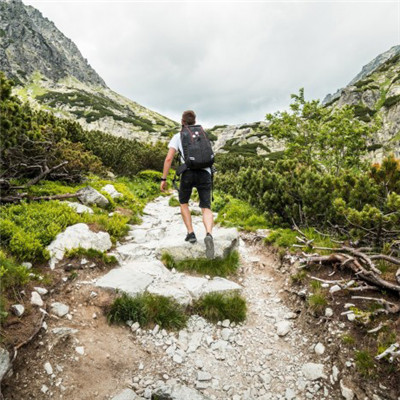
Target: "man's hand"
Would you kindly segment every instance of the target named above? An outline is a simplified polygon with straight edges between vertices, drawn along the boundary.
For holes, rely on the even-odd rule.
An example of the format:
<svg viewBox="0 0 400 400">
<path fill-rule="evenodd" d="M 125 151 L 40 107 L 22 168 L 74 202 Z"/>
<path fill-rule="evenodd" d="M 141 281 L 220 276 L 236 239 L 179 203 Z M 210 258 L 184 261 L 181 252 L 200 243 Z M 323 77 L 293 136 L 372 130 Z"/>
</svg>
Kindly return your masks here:
<svg viewBox="0 0 400 400">
<path fill-rule="evenodd" d="M 168 188 L 167 181 L 161 181 L 160 188 L 161 192 L 165 192 L 167 189 Z"/>
</svg>

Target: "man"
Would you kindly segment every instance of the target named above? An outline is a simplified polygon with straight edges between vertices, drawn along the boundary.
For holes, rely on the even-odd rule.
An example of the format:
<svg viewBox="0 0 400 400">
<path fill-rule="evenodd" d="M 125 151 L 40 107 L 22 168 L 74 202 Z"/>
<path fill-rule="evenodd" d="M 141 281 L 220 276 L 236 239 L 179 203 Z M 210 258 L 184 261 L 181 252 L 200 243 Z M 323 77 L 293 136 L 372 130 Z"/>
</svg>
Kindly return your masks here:
<svg viewBox="0 0 400 400">
<path fill-rule="evenodd" d="M 214 244 L 212 235 L 213 223 L 213 214 L 211 210 L 211 196 L 212 182 L 211 167 L 200 169 L 187 169 L 181 176 L 181 181 L 179 189 L 179 199 L 182 218 L 187 230 L 187 235 L 185 240 L 193 244 L 197 241 L 193 228 L 191 215 L 188 202 L 191 196 L 192 190 L 195 186 L 198 192 L 200 200 L 200 207 L 202 211 L 203 221 L 206 232 L 206 236 L 204 240 L 206 247 L 206 257 L 210 259 L 214 257 Z M 179 151 L 182 163 L 184 163 L 182 142 L 180 132 L 174 135 L 169 143 L 169 150 L 164 163 L 163 172 L 160 189 L 163 193 L 167 188 L 167 184 L 166 179 L 176 152 Z M 191 109 L 183 113 L 181 122 L 183 126 L 192 126 L 196 124 L 196 114 Z"/>
</svg>

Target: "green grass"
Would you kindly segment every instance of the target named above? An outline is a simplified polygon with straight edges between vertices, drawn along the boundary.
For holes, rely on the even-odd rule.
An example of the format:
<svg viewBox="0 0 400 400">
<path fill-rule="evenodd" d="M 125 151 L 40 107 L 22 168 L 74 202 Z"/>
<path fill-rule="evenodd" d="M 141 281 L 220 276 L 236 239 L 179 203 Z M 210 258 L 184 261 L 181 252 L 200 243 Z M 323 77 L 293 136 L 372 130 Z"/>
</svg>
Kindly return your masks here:
<svg viewBox="0 0 400 400">
<path fill-rule="evenodd" d="M 16 289 L 20 288 L 31 280 L 30 271 L 25 267 L 19 264 L 13 257 L 9 257 L 0 249 L 0 287 L 2 292 L 3 292 L 11 288 Z"/>
<path fill-rule="evenodd" d="M 193 306 L 194 312 L 212 322 L 222 321 L 228 319 L 232 322 L 238 323 L 239 322 L 243 322 L 246 318 L 247 307 L 245 299 L 236 293 L 232 294 L 215 293 L 211 293 L 206 295 L 197 301 Z"/>
<path fill-rule="evenodd" d="M 303 269 L 297 272 L 297 273 L 290 276 L 291 280 L 293 284 L 299 284 L 305 281 L 307 277 L 307 272 Z"/>
<path fill-rule="evenodd" d="M 235 227 L 247 231 L 255 231 L 259 229 L 267 228 L 268 224 L 266 218 L 253 207 L 246 202 L 232 197 L 228 195 L 224 195 L 220 193 L 214 193 L 214 201 L 212 207 L 213 211 L 218 212 L 218 216 L 215 222 L 227 227 Z"/>
<path fill-rule="evenodd" d="M 354 356 L 355 362 L 357 370 L 365 377 L 370 377 L 374 376 L 374 372 L 375 368 L 374 360 L 372 356 L 368 351 L 364 350 L 356 350 Z"/>
<path fill-rule="evenodd" d="M 179 207 L 180 205 L 179 200 L 174 197 L 171 197 L 169 200 L 169 206 L 174 207 Z"/>
<path fill-rule="evenodd" d="M 266 244 L 273 245 L 280 247 L 286 248 L 292 251 L 296 251 L 300 248 L 293 248 L 293 244 L 302 244 L 298 241 L 297 236 L 302 237 L 297 231 L 291 229 L 283 228 L 278 228 L 278 229 L 271 231 L 267 237 L 263 240 Z M 329 236 L 324 236 L 318 233 L 312 228 L 307 228 L 301 231 L 306 235 L 306 240 L 313 240 L 312 245 L 313 246 L 334 248 L 338 246 L 337 244 L 333 242 Z M 304 246 L 301 251 L 308 252 L 314 252 L 311 246 Z M 329 251 L 318 251 L 322 254 L 329 254 Z"/>
<path fill-rule="evenodd" d="M 178 304 L 175 300 L 166 297 L 148 294 L 148 293 L 132 297 L 124 293 L 119 297 L 115 299 L 108 313 L 107 318 L 110 323 L 122 323 L 130 320 L 134 322 L 139 322 L 141 327 L 145 327 L 157 324 L 162 328 L 169 329 L 180 329 L 186 326 L 188 316 L 185 312 L 184 308 Z"/>
<path fill-rule="evenodd" d="M 318 314 L 321 314 L 328 303 L 325 295 L 322 291 L 317 289 L 314 293 L 309 296 L 307 300 L 309 306 L 311 310 Z"/>
<path fill-rule="evenodd" d="M 161 259 L 167 268 L 172 269 L 174 268 L 178 271 L 183 271 L 196 272 L 205 275 L 225 277 L 236 272 L 239 265 L 239 255 L 237 251 L 234 251 L 224 258 L 206 259 L 208 258 L 190 259 L 179 261 L 174 260 L 170 254 L 166 253 L 163 254 Z"/>
<path fill-rule="evenodd" d="M 342 342 L 345 344 L 350 346 L 355 344 L 356 340 L 354 337 L 349 334 L 343 334 L 341 337 Z"/>
<path fill-rule="evenodd" d="M 106 252 L 102 252 L 98 250 L 90 248 L 91 249 L 86 249 L 79 247 L 79 248 L 68 250 L 65 254 L 65 258 L 73 259 L 74 258 L 80 258 L 78 259 L 86 258 L 94 262 L 98 265 L 105 265 L 109 266 L 116 265 L 118 262 L 114 255 L 108 256 Z"/>
</svg>

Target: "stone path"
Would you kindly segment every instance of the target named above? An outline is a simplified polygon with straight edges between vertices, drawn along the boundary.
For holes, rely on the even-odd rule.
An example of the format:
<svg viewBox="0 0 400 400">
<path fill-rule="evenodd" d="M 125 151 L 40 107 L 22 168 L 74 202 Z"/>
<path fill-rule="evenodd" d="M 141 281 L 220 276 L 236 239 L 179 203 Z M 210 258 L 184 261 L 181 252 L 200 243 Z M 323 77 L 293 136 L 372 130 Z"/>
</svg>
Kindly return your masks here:
<svg viewBox="0 0 400 400">
<path fill-rule="evenodd" d="M 195 245 L 184 241 L 186 231 L 180 217 L 179 207 L 168 207 L 169 197 L 160 197 L 145 207 L 142 224 L 138 226 L 132 225 L 129 234 L 124 243 L 117 246 L 113 253 L 118 259 L 120 266 L 112 270 L 96 282 L 97 286 L 108 289 L 121 290 L 133 296 L 145 292 L 173 298 L 183 305 L 187 305 L 205 294 L 213 292 L 236 291 L 241 290 L 241 286 L 234 282 L 220 277 L 196 277 L 168 270 L 159 259 L 166 251 L 176 260 L 205 257 L 204 228 L 200 216 L 193 216 L 194 229 L 198 236 L 198 241 Z M 238 247 L 239 237 L 237 230 L 233 228 L 229 229 L 217 227 L 213 233 L 215 244 L 215 251 L 216 257 L 222 257 Z"/>
<path fill-rule="evenodd" d="M 145 208 L 145 215 L 141 226 L 133 226 L 125 243 L 118 246 L 114 252 L 122 265 L 96 281 L 98 286 L 121 289 L 131 294 L 147 291 L 173 297 L 183 304 L 188 304 L 191 300 L 210 290 L 241 289 L 248 302 L 248 320 L 243 324 L 236 325 L 227 320 L 214 325 L 198 316 L 191 317 L 187 328 L 177 333 L 162 330 L 157 326 L 151 330 L 143 330 L 136 324 L 131 325 L 131 330 L 138 344 L 151 354 L 157 354 L 156 366 L 151 359 L 135 367 L 132 382 L 112 399 L 114 400 L 143 398 L 150 399 L 153 393 L 177 400 L 192 399 L 231 399 L 235 400 L 266 399 L 332 399 L 331 386 L 338 380 L 336 371 L 324 363 L 324 345 L 318 344 L 319 356 L 314 349 L 316 345 L 296 328 L 296 315 L 283 304 L 273 274 L 267 270 L 257 270 L 256 266 L 260 266 L 260 258 L 238 238 L 236 230 L 217 227 L 214 234 L 218 255 L 238 246 L 242 260 L 242 264 L 241 285 L 221 278 L 192 277 L 167 270 L 158 259 L 163 251 L 167 250 L 177 258 L 204 256 L 204 245 L 201 240 L 204 230 L 200 217 L 194 217 L 194 226 L 200 243 L 193 245 L 183 242 L 185 231 L 178 208 L 168 207 L 168 198 L 159 198 Z"/>
</svg>

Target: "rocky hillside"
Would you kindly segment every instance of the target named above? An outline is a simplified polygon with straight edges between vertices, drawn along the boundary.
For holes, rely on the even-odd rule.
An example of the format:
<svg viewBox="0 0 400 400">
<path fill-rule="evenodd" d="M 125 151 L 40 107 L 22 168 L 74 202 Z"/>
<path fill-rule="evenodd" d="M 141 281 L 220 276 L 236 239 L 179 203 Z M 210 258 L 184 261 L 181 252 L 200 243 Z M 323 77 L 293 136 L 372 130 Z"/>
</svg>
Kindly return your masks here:
<svg viewBox="0 0 400 400">
<path fill-rule="evenodd" d="M 114 135 L 151 142 L 169 135 L 176 126 L 175 122 L 128 99 L 109 89 L 104 81 L 88 63 L 75 44 L 58 30 L 56 26 L 33 7 L 24 5 L 20 0 L 0 0 L 0 57 L 1 69 L 18 84 L 16 92 L 22 99 L 27 100 L 38 107 L 54 111 L 57 116 L 76 119 L 87 130 L 101 130 Z"/>
<path fill-rule="evenodd" d="M 324 99 L 324 103 L 328 106 L 335 107 L 340 107 L 346 104 L 354 105 L 356 108 L 356 113 L 359 118 L 367 122 L 370 121 L 372 116 L 377 115 L 383 120 L 383 128 L 378 132 L 373 141 L 371 148 L 373 152 L 373 157 L 380 160 L 384 151 L 393 151 L 396 157 L 400 157 L 400 45 L 393 47 L 388 51 L 378 56 L 368 64 L 362 68 L 362 70 L 345 88 L 341 89 L 333 96 L 329 95 Z"/>
<path fill-rule="evenodd" d="M 328 94 L 322 102 L 328 107 L 340 107 L 346 104 L 354 105 L 356 109 L 356 114 L 362 121 L 369 122 L 376 113 L 383 120 L 383 129 L 376 134 L 371 144 L 371 157 L 381 161 L 384 151 L 392 151 L 396 157 L 400 157 L 400 44 L 381 54 L 362 68 L 361 72 L 344 88 L 340 89 L 333 95 Z M 254 154 L 263 155 L 270 158 L 278 158 L 284 148 L 283 143 L 276 140 L 268 133 L 268 122 L 256 122 L 242 125 L 226 126 L 216 126 L 209 131 L 213 133 L 216 151 L 225 152 L 229 151 L 238 154 Z"/>
<path fill-rule="evenodd" d="M 247 155 L 257 155 L 264 156 L 271 159 L 275 159 L 280 157 L 284 148 L 283 142 L 278 141 L 269 134 L 268 127 L 268 123 L 263 121 L 246 124 L 238 125 L 224 125 L 216 126 L 209 130 L 208 131 L 214 141 L 214 148 L 217 152 L 224 153 L 228 152 L 236 154 Z"/>
</svg>

